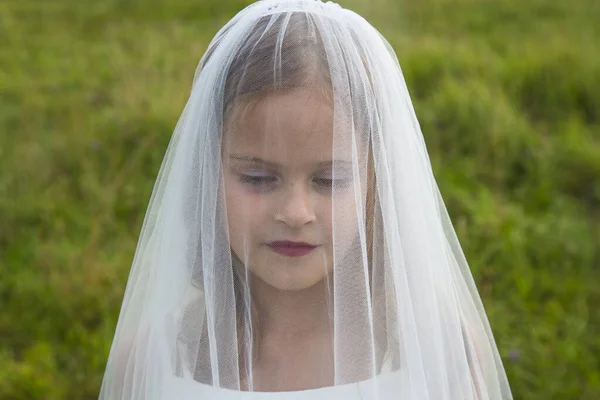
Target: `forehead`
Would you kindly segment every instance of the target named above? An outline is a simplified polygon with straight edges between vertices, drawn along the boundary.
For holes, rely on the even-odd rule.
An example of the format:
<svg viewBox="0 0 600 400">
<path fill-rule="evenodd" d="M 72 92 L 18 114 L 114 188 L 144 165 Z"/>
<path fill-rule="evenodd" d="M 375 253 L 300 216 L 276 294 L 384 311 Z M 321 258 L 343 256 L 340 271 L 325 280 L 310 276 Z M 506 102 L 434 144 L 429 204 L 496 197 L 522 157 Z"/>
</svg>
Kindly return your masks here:
<svg viewBox="0 0 600 400">
<path fill-rule="evenodd" d="M 310 165 L 334 159 L 351 159 L 348 135 L 340 133 L 338 119 L 334 122 L 334 111 L 332 102 L 324 96 L 319 89 L 306 87 L 280 93 L 269 94 L 251 103 L 240 104 L 234 108 L 230 123 L 224 136 L 225 144 L 224 149 L 227 154 L 233 153 L 251 155 L 283 165 Z"/>
</svg>

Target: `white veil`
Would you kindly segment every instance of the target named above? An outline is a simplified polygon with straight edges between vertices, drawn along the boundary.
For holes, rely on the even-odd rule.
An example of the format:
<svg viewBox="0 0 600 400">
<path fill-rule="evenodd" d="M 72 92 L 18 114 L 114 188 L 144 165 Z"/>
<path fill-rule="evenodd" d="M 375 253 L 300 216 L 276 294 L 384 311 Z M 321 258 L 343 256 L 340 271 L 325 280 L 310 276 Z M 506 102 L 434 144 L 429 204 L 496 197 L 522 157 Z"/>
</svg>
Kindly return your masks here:
<svg viewBox="0 0 600 400">
<path fill-rule="evenodd" d="M 311 0 L 262 0 L 243 9 L 216 34 L 197 70 L 189 99 L 177 125 L 157 179 L 134 258 L 100 394 L 101 399 L 183 399 L 180 388 L 190 388 L 189 398 L 234 398 L 256 394 L 292 396 L 304 393 L 335 398 L 335 389 L 357 388 L 364 399 L 512 399 L 507 379 L 480 298 L 435 181 L 424 141 L 395 53 L 382 36 L 360 16 L 334 3 Z M 339 398 L 352 399 L 350 391 Z"/>
</svg>

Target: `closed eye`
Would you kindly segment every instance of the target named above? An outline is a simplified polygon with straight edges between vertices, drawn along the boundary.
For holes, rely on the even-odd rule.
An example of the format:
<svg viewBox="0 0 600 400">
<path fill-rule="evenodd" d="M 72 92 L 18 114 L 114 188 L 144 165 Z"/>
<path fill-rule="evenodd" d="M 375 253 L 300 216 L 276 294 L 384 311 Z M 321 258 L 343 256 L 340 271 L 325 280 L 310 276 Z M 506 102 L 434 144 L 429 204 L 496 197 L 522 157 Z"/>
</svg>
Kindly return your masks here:
<svg viewBox="0 0 600 400">
<path fill-rule="evenodd" d="M 254 175 L 240 174 L 239 177 L 240 182 L 245 183 L 252 185 L 259 186 L 276 182 L 277 178 L 273 176 L 267 175 Z"/>
<path fill-rule="evenodd" d="M 333 184 L 333 179 L 329 178 L 317 178 L 313 180 L 315 181 L 314 182 L 321 186 L 326 186 L 331 187 Z"/>
<path fill-rule="evenodd" d="M 336 187 L 343 187 L 347 185 L 350 181 L 349 179 L 339 178 L 335 179 L 329 178 L 315 178 L 313 181 L 318 185 L 324 187 L 331 188 L 335 186 Z"/>
</svg>

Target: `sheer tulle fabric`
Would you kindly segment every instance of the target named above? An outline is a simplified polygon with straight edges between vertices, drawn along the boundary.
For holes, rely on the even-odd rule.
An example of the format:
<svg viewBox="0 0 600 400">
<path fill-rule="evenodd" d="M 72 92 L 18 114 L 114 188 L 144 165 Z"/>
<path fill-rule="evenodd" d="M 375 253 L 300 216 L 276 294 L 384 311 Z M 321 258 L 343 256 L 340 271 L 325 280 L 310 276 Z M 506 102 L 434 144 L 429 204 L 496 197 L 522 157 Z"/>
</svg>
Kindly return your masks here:
<svg viewBox="0 0 600 400">
<path fill-rule="evenodd" d="M 178 390 L 198 390 L 196 398 L 229 398 L 262 394 L 295 399 L 300 391 L 333 399 L 330 390 L 340 388 L 343 398 L 352 398 L 348 391 L 360 390 L 362 399 L 511 399 L 510 390 L 480 298 L 435 181 L 425 144 L 395 53 L 381 35 L 360 16 L 333 3 L 290 1 L 258 1 L 240 12 L 214 37 L 196 72 L 189 100 L 177 125 L 157 179 L 138 244 L 100 394 L 101 399 L 179 399 Z M 310 296 L 308 303 L 325 322 L 327 332 L 318 363 L 297 362 L 297 374 L 286 378 L 270 373 L 262 353 L 269 318 L 263 306 L 268 291 Z M 279 241 L 305 242 L 305 247 L 276 246 Z M 311 347 L 290 350 L 290 362 L 298 353 L 311 354 Z"/>
</svg>

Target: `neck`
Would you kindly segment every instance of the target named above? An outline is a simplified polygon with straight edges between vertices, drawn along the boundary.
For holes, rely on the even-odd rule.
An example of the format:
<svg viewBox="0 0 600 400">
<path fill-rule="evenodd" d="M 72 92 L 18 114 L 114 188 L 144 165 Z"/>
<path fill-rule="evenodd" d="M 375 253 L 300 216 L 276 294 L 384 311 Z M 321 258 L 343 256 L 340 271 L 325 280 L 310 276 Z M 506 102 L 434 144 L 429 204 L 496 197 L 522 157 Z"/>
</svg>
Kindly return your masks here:
<svg viewBox="0 0 600 400">
<path fill-rule="evenodd" d="M 252 283 L 252 293 L 255 305 L 259 311 L 258 316 L 258 322 L 260 326 L 260 335 L 263 340 L 274 338 L 296 340 L 312 334 L 320 334 L 330 332 L 329 310 L 332 305 L 327 303 L 332 289 L 324 280 L 308 288 L 300 290 L 280 290 L 269 285 L 256 277 Z"/>
</svg>

